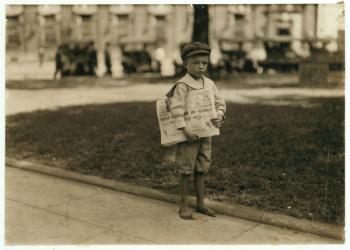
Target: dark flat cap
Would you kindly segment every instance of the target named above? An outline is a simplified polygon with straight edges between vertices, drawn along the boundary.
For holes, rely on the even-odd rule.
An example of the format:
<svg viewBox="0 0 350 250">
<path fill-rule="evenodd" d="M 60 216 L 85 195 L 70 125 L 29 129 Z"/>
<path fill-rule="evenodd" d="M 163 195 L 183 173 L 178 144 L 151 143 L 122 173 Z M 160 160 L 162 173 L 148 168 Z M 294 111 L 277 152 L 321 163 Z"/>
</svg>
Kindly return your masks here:
<svg viewBox="0 0 350 250">
<path fill-rule="evenodd" d="M 202 54 L 206 55 L 210 55 L 211 51 L 210 47 L 206 44 L 199 42 L 193 42 L 184 46 L 184 47 L 182 50 L 181 56 L 182 60 L 184 60 L 189 57 L 192 56 Z"/>
</svg>

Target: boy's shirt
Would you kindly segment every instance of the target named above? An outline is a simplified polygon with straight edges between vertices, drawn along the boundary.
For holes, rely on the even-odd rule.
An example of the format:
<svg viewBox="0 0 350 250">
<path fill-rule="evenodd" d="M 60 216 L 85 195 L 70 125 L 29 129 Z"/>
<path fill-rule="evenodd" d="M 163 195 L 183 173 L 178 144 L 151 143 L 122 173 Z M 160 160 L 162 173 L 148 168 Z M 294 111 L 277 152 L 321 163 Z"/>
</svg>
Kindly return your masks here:
<svg viewBox="0 0 350 250">
<path fill-rule="evenodd" d="M 226 110 L 226 105 L 224 101 L 221 97 L 217 88 L 213 81 L 208 78 L 203 76 L 201 80 L 195 80 L 188 72 L 184 77 L 179 80 L 169 92 L 167 95 L 168 97 L 172 96 L 170 107 L 171 112 L 175 120 L 176 128 L 179 129 L 186 127 L 186 123 L 184 119 L 185 107 L 185 99 L 188 92 L 199 90 L 205 88 L 209 88 L 213 91 L 214 95 L 215 108 L 218 114 L 222 114 L 224 117 Z"/>
</svg>

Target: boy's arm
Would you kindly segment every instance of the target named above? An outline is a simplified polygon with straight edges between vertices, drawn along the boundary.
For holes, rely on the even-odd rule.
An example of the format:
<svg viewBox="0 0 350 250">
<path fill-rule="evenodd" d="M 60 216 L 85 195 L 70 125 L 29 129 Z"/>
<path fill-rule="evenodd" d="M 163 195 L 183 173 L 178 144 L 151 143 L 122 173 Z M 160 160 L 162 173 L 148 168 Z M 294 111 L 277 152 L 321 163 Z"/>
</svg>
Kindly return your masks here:
<svg viewBox="0 0 350 250">
<path fill-rule="evenodd" d="M 223 123 L 225 119 L 226 105 L 222 97 L 221 97 L 217 88 L 214 83 L 214 98 L 215 108 L 217 113 L 217 117 L 210 120 L 215 127 L 220 128 Z"/>
<path fill-rule="evenodd" d="M 226 109 L 226 104 L 224 100 L 221 96 L 216 86 L 214 84 L 214 98 L 215 108 L 217 112 L 218 115 L 222 115 L 224 120 L 225 117 Z"/>
<path fill-rule="evenodd" d="M 193 134 L 191 130 L 187 127 L 186 128 L 186 123 L 184 119 L 185 107 L 185 100 L 187 93 L 187 86 L 182 83 L 178 83 L 176 87 L 173 94 L 171 102 L 170 107 L 171 112 L 175 120 L 176 128 L 183 131 L 183 132 L 189 141 L 193 141 L 198 139 L 199 138 L 197 135 Z"/>
<path fill-rule="evenodd" d="M 187 93 L 187 87 L 184 83 L 180 83 L 176 85 L 171 101 L 170 109 L 173 116 L 175 120 L 175 124 L 177 129 L 181 129 L 187 126 L 186 125 L 184 118 L 185 108 L 185 100 Z"/>
</svg>

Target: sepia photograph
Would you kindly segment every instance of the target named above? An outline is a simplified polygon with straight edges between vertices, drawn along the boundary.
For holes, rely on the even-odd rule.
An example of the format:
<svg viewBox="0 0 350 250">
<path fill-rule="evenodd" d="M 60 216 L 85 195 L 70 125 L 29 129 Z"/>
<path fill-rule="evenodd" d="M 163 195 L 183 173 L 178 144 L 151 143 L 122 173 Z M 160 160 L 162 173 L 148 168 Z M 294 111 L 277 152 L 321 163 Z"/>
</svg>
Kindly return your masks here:
<svg viewBox="0 0 350 250">
<path fill-rule="evenodd" d="M 302 3 L 248 3 L 172 3 L 73 3 L 58 4 L 53 1 L 46 4 L 4 3 L 4 116 L 4 247 L 66 246 L 87 247 L 101 246 L 172 245 L 261 246 L 304 245 L 345 249 L 345 1 Z"/>
</svg>

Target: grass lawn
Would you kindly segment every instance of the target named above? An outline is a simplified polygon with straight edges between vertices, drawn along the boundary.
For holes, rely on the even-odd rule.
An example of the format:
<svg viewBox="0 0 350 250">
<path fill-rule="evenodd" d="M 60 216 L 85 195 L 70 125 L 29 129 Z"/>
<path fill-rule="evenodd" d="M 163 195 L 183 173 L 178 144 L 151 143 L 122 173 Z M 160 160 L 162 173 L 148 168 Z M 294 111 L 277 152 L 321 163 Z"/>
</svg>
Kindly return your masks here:
<svg viewBox="0 0 350 250">
<path fill-rule="evenodd" d="M 227 119 L 221 131 L 221 136 L 213 138 L 213 163 L 207 179 L 207 190 L 209 198 L 226 202 L 234 202 L 263 209 L 287 214 L 298 217 L 338 224 L 344 224 L 344 98 L 334 98 L 332 99 L 315 99 L 311 107 L 228 104 Z M 177 192 L 177 175 L 175 165 L 162 163 L 163 156 L 171 151 L 160 146 L 159 130 L 155 110 L 155 103 L 145 102 L 100 105 L 94 105 L 70 107 L 54 111 L 41 111 L 10 116 L 6 118 L 6 156 L 44 163 L 56 167 L 61 167 L 86 174 L 96 175 L 164 190 L 172 193 Z"/>
</svg>

